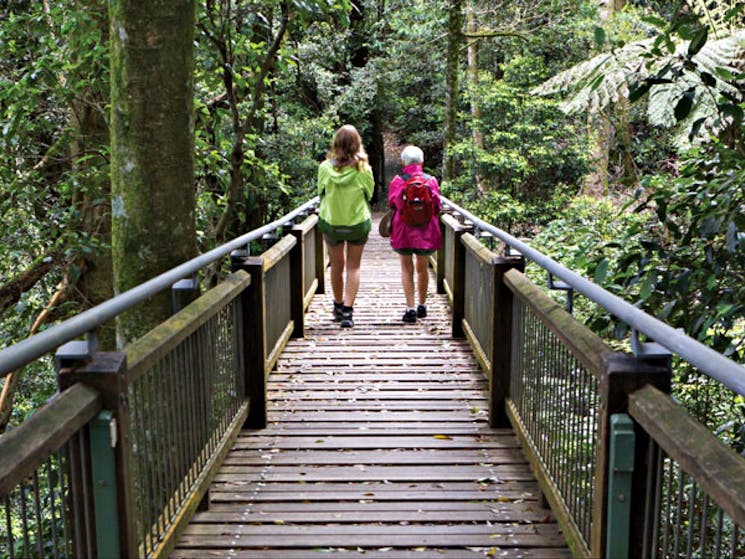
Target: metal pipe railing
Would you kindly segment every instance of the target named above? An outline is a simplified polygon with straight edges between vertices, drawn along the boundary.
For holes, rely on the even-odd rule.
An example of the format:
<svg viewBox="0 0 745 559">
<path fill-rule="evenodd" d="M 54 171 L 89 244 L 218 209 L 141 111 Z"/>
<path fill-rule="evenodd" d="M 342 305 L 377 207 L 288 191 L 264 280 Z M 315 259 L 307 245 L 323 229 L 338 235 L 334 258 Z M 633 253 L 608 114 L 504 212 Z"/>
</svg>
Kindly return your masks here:
<svg viewBox="0 0 745 559">
<path fill-rule="evenodd" d="M 190 276 L 206 266 L 228 255 L 233 251 L 243 248 L 251 241 L 261 239 L 263 235 L 280 227 L 317 205 L 319 198 L 316 196 L 286 215 L 260 228 L 256 229 L 188 261 L 105 302 L 44 331 L 0 351 L 0 378 L 53 350 L 65 343 L 91 331 L 120 314 L 171 286 L 175 282 Z"/>
<path fill-rule="evenodd" d="M 636 330 L 645 334 L 704 373 L 740 395 L 745 395 L 745 367 L 729 359 L 707 346 L 648 314 L 567 268 L 504 231 L 480 219 L 448 199 L 442 196 L 443 205 L 471 222 L 479 229 L 487 231 L 524 256 L 563 281 L 578 292 L 605 309 L 617 318 Z"/>
</svg>

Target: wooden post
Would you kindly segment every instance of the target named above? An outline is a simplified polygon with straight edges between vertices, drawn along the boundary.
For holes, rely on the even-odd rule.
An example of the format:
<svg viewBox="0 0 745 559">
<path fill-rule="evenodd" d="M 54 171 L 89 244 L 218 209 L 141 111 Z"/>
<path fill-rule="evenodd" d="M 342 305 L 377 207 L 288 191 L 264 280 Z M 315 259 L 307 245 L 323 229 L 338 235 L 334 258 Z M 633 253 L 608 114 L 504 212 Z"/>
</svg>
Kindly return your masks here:
<svg viewBox="0 0 745 559">
<path fill-rule="evenodd" d="M 511 269 L 517 269 L 523 273 L 525 266 L 523 257 L 494 257 L 492 262 L 494 273 L 494 292 L 492 298 L 493 312 L 493 329 L 491 355 L 491 369 L 489 377 L 489 422 L 491 427 L 509 427 L 510 423 L 505 408 L 506 400 L 509 396 L 509 389 L 511 368 L 513 305 L 514 295 L 504 281 L 504 274 Z"/>
<path fill-rule="evenodd" d="M 325 276 L 326 260 L 324 242 L 322 233 L 318 227 L 317 222 L 313 229 L 313 232 L 315 244 L 315 273 L 318 283 L 316 293 L 321 294 L 325 294 Z"/>
<path fill-rule="evenodd" d="M 603 354 L 603 367 L 600 377 L 599 390 L 600 404 L 599 408 L 597 456 L 595 478 L 594 521 L 590 544 L 592 557 L 604 557 L 608 524 L 607 511 L 608 507 L 611 417 L 615 414 L 628 412 L 628 395 L 648 383 L 666 392 L 670 392 L 671 382 L 671 368 L 652 364 L 625 354 L 615 353 Z M 641 549 L 644 520 L 644 504 L 647 490 L 647 473 L 654 465 L 647 462 L 648 435 L 638 428 L 635 432 L 634 468 L 632 479 L 630 540 L 630 557 L 638 557 Z"/>
<path fill-rule="evenodd" d="M 180 280 L 174 283 L 171 288 L 172 302 L 172 309 L 173 315 L 177 313 L 199 297 L 200 292 L 199 285 L 196 275 L 192 277 Z"/>
<path fill-rule="evenodd" d="M 115 467 L 115 502 L 107 501 L 106 506 L 116 510 L 116 519 L 108 518 L 109 523 L 116 520 L 117 524 L 119 553 L 121 557 L 136 557 L 138 553 L 134 500 L 130 433 L 131 431 L 129 409 L 126 357 L 125 353 L 108 352 L 95 354 L 89 363 L 77 366 L 59 359 L 59 382 L 62 391 L 76 383 L 81 382 L 99 391 L 102 397 L 104 409 L 110 412 L 110 426 L 115 436 L 110 442 L 113 446 L 113 455 Z M 96 525 L 97 533 L 111 527 Z M 93 479 L 94 484 L 104 480 Z"/>
<path fill-rule="evenodd" d="M 465 314 L 465 277 L 466 255 L 466 247 L 461 241 L 462 236 L 469 231 L 469 228 L 459 225 L 453 229 L 453 284 L 451 287 L 453 300 L 452 305 L 452 336 L 456 338 L 462 338 L 465 334 L 463 327 L 463 321 Z"/>
<path fill-rule="evenodd" d="M 448 249 L 446 242 L 446 232 L 447 224 L 441 219 L 439 219 L 439 224 L 441 231 L 441 236 L 442 242 L 441 247 L 436 254 L 436 291 L 438 294 L 442 294 L 446 293 L 445 286 L 445 276 L 446 272 L 445 268 L 446 264 L 446 252 Z"/>
<path fill-rule="evenodd" d="M 251 275 L 251 284 L 243 293 L 241 297 L 241 307 L 243 330 L 244 377 L 246 393 L 249 401 L 249 411 L 244 427 L 251 428 L 265 428 L 267 423 L 266 396 L 266 340 L 265 327 L 266 321 L 265 292 L 263 261 L 262 257 L 243 256 L 239 253 L 231 255 L 231 268 L 233 272 L 243 270 Z"/>
<path fill-rule="evenodd" d="M 302 226 L 296 225 L 291 229 L 290 234 L 294 236 L 297 242 L 292 248 L 290 252 L 290 317 L 294 322 L 294 326 L 292 334 L 292 338 L 302 338 L 304 335 L 304 317 L 305 279 L 305 231 Z"/>
</svg>

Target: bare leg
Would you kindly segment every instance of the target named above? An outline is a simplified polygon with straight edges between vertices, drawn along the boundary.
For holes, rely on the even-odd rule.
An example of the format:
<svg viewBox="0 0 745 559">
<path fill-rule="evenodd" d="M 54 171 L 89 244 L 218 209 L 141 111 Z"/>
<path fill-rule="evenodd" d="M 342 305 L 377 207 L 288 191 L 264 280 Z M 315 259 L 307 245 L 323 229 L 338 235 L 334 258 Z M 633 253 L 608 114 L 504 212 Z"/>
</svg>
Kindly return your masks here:
<svg viewBox="0 0 745 559">
<path fill-rule="evenodd" d="M 364 248 L 364 245 L 356 245 L 345 243 L 347 247 L 346 272 L 346 285 L 344 295 L 344 305 L 348 307 L 353 307 L 359 289 L 360 279 L 360 273 L 361 259 Z"/>
<path fill-rule="evenodd" d="M 428 256 L 422 255 L 416 255 L 417 292 L 418 292 L 419 305 L 425 305 L 427 296 L 429 277 L 428 265 L 429 265 Z"/>
<path fill-rule="evenodd" d="M 412 255 L 399 254 L 401 269 L 402 282 L 407 308 L 414 308 L 414 267 Z"/>
<path fill-rule="evenodd" d="M 331 283 L 334 300 L 336 302 L 343 302 L 344 292 L 344 286 L 343 275 L 345 264 L 345 243 L 341 243 L 337 245 L 328 247 L 330 260 L 331 274 Z"/>
</svg>

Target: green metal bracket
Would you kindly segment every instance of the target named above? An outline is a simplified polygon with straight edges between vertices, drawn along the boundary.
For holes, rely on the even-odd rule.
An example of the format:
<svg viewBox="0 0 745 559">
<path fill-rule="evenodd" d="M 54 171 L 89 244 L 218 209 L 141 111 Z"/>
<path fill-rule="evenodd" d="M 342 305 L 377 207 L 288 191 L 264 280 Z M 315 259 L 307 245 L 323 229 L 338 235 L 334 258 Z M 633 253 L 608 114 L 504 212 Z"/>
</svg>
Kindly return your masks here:
<svg viewBox="0 0 745 559">
<path fill-rule="evenodd" d="M 609 486 L 607 520 L 606 559 L 629 559 L 629 544 L 632 480 L 634 465 L 635 443 L 634 425 L 633 420 L 626 414 L 620 413 L 611 415 L 610 426 L 609 479 Z"/>
<path fill-rule="evenodd" d="M 116 476 L 116 467 L 114 453 L 114 448 L 117 444 L 116 437 L 116 422 L 110 411 L 102 411 L 90 424 L 91 468 L 98 558 L 107 559 L 117 559 L 121 557 L 118 528 L 119 527 Z"/>
</svg>

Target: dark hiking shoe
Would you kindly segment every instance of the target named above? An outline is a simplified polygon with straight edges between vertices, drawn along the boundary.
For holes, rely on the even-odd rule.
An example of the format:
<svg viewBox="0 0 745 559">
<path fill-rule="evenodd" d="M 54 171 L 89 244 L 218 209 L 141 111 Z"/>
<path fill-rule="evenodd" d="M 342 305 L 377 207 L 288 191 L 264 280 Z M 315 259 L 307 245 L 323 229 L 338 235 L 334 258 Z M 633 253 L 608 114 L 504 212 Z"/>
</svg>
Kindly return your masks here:
<svg viewBox="0 0 745 559">
<path fill-rule="evenodd" d="M 417 319 L 417 312 L 413 309 L 409 309 L 405 311 L 405 312 L 402 319 L 404 323 L 416 323 Z"/>
<path fill-rule="evenodd" d="M 340 322 L 342 319 L 342 315 L 343 303 L 339 303 L 333 302 L 333 321 L 336 322 Z"/>
<path fill-rule="evenodd" d="M 427 306 L 425 305 L 418 305 L 418 306 L 416 310 L 416 316 L 419 318 L 423 318 L 427 316 Z"/>
<path fill-rule="evenodd" d="M 353 308 L 344 306 L 341 312 L 341 327 L 346 328 L 350 328 L 354 326 L 353 315 Z"/>
</svg>

